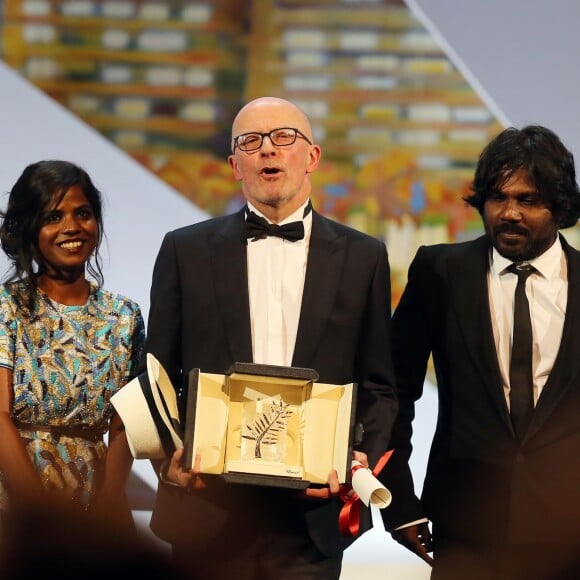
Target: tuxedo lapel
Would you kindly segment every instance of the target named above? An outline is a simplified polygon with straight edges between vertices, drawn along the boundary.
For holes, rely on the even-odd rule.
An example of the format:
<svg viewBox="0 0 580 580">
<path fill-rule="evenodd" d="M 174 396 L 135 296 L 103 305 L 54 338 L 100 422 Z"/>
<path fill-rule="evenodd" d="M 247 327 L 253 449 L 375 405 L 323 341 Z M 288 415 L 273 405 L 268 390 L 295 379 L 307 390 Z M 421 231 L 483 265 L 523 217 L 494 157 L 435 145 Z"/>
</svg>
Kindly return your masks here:
<svg viewBox="0 0 580 580">
<path fill-rule="evenodd" d="M 335 297 L 339 284 L 340 275 L 345 254 L 346 238 L 337 234 L 328 221 L 313 211 L 312 228 L 301 310 L 292 365 L 296 366 L 309 367 L 317 346 L 320 341 L 335 301 Z"/>
<path fill-rule="evenodd" d="M 493 336 L 489 300 L 487 277 L 489 266 L 489 243 L 484 235 L 465 247 L 467 251 L 455 253 L 448 261 L 448 285 L 456 311 L 456 317 L 466 345 L 469 356 L 479 375 L 488 378 L 484 381 L 488 386 L 489 392 L 503 421 L 511 425 L 503 388 L 503 383 Z"/>
<path fill-rule="evenodd" d="M 246 362 L 252 362 L 251 332 L 248 287 L 246 240 L 244 236 L 244 209 L 229 218 L 225 218 L 219 228 L 210 239 L 210 252 L 215 285 L 215 293 L 219 311 L 222 317 L 222 321 L 216 320 L 216 324 L 222 324 L 227 337 L 233 361 Z"/>
<path fill-rule="evenodd" d="M 553 368 L 539 398 L 526 438 L 532 436 L 548 418 L 562 397 L 570 387 L 573 381 L 580 371 L 580 358 L 578 354 L 578 346 L 580 342 L 580 302 L 577 298 L 580 288 L 580 253 L 569 246 L 565 239 L 561 237 L 562 245 L 567 258 L 568 294 L 565 319 L 560 346 Z"/>
</svg>

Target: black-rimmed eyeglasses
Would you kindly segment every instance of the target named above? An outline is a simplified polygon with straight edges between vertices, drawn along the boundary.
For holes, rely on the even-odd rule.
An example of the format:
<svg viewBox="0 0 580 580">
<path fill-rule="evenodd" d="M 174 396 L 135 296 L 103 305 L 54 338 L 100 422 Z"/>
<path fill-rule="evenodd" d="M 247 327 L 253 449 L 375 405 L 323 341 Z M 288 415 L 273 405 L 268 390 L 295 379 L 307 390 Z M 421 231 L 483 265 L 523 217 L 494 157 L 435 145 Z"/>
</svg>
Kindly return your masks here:
<svg viewBox="0 0 580 580">
<path fill-rule="evenodd" d="M 233 141 L 233 152 L 238 147 L 241 151 L 248 152 L 260 149 L 263 143 L 263 139 L 267 136 L 273 145 L 278 146 L 289 146 L 295 143 L 298 136 L 312 145 L 312 143 L 302 132 L 295 128 L 277 128 L 265 133 L 255 132 L 249 132 L 236 136 Z"/>
</svg>

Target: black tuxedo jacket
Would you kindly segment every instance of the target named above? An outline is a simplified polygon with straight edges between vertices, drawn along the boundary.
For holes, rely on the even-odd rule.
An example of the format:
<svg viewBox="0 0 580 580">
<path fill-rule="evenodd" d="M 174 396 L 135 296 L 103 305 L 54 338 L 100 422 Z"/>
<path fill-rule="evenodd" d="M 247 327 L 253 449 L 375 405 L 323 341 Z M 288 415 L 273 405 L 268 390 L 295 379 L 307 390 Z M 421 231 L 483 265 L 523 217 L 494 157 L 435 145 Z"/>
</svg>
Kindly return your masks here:
<svg viewBox="0 0 580 580">
<path fill-rule="evenodd" d="M 397 450 L 383 473 L 383 479 L 393 493 L 393 504 L 382 512 L 386 527 L 392 529 L 426 516 L 432 521 L 435 532 L 445 536 L 509 545 L 578 540 L 577 524 L 580 516 L 580 335 L 580 253 L 572 248 L 561 238 L 567 260 L 569 289 L 563 334 L 556 361 L 539 399 L 529 428 L 521 443 L 514 435 L 504 394 L 493 338 L 487 284 L 490 246 L 486 236 L 471 242 L 420 248 L 410 268 L 407 286 L 393 316 L 393 353 L 399 397 L 400 413 L 393 430 L 391 445 Z M 421 396 L 429 353 L 433 355 L 438 390 L 439 410 L 421 501 L 415 496 L 408 463 L 414 402 Z"/>
<path fill-rule="evenodd" d="M 359 448 L 368 454 L 371 467 L 387 448 L 390 431 L 396 412 L 393 372 L 390 353 L 390 289 L 388 259 L 384 243 L 313 213 L 312 230 L 300 318 L 292 365 L 316 369 L 322 382 L 336 384 L 358 382 L 357 419 L 364 427 L 364 439 Z M 182 385 L 190 369 L 199 368 L 204 372 L 224 374 L 233 362 L 252 362 L 251 333 L 247 273 L 246 240 L 244 234 L 244 211 L 234 215 L 216 218 L 170 232 L 165 236 L 154 267 L 146 351 L 154 354 L 166 369 L 175 385 Z M 238 484 L 224 484 L 217 478 L 209 476 L 207 490 L 191 495 L 160 483 L 151 525 L 155 533 L 171 543 L 188 542 L 198 547 L 215 540 L 219 543 L 228 533 L 243 537 L 252 523 L 283 529 L 287 525 L 305 527 L 322 552 L 331 555 L 343 549 L 349 542 L 338 533 L 338 500 L 323 502 L 298 500 L 294 491 Z M 273 508 L 276 512 L 275 520 L 270 519 Z"/>
</svg>

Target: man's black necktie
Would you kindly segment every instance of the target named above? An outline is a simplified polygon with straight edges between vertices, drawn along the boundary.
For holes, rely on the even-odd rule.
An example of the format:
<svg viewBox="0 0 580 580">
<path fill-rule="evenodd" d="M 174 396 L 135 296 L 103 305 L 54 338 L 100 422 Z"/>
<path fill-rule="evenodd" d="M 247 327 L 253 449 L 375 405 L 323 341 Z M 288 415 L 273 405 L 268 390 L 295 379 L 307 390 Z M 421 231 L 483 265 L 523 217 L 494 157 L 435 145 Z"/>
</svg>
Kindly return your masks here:
<svg viewBox="0 0 580 580">
<path fill-rule="evenodd" d="M 521 441 L 530 422 L 534 407 L 533 396 L 533 374 L 532 365 L 533 343 L 532 327 L 529 306 L 525 290 L 526 280 L 535 270 L 533 266 L 513 264 L 507 268 L 518 277 L 514 300 L 514 316 L 512 346 L 509 374 L 510 384 L 510 413 L 515 431 Z"/>
<path fill-rule="evenodd" d="M 276 236 L 287 240 L 293 242 L 304 238 L 304 226 L 302 220 L 288 223 L 283 225 L 272 224 L 262 217 L 247 209 L 245 228 L 246 237 L 252 239 L 252 241 L 263 239 L 269 236 Z M 309 202 L 305 208 L 304 213 L 305 218 L 311 210 L 312 206 Z"/>
</svg>

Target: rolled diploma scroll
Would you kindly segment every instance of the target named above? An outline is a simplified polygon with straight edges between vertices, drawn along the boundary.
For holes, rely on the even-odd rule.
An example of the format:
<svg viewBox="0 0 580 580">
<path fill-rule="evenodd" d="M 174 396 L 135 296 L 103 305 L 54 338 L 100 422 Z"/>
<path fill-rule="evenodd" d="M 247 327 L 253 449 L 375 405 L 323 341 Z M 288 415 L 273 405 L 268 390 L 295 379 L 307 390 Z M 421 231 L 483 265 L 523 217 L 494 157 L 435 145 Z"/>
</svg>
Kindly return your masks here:
<svg viewBox="0 0 580 580">
<path fill-rule="evenodd" d="M 375 477 L 370 469 L 364 467 L 359 461 L 353 460 L 351 464 L 352 474 L 351 482 L 352 488 L 366 506 L 371 505 L 380 509 L 387 507 L 391 503 L 392 497 L 390 491 Z"/>
</svg>

